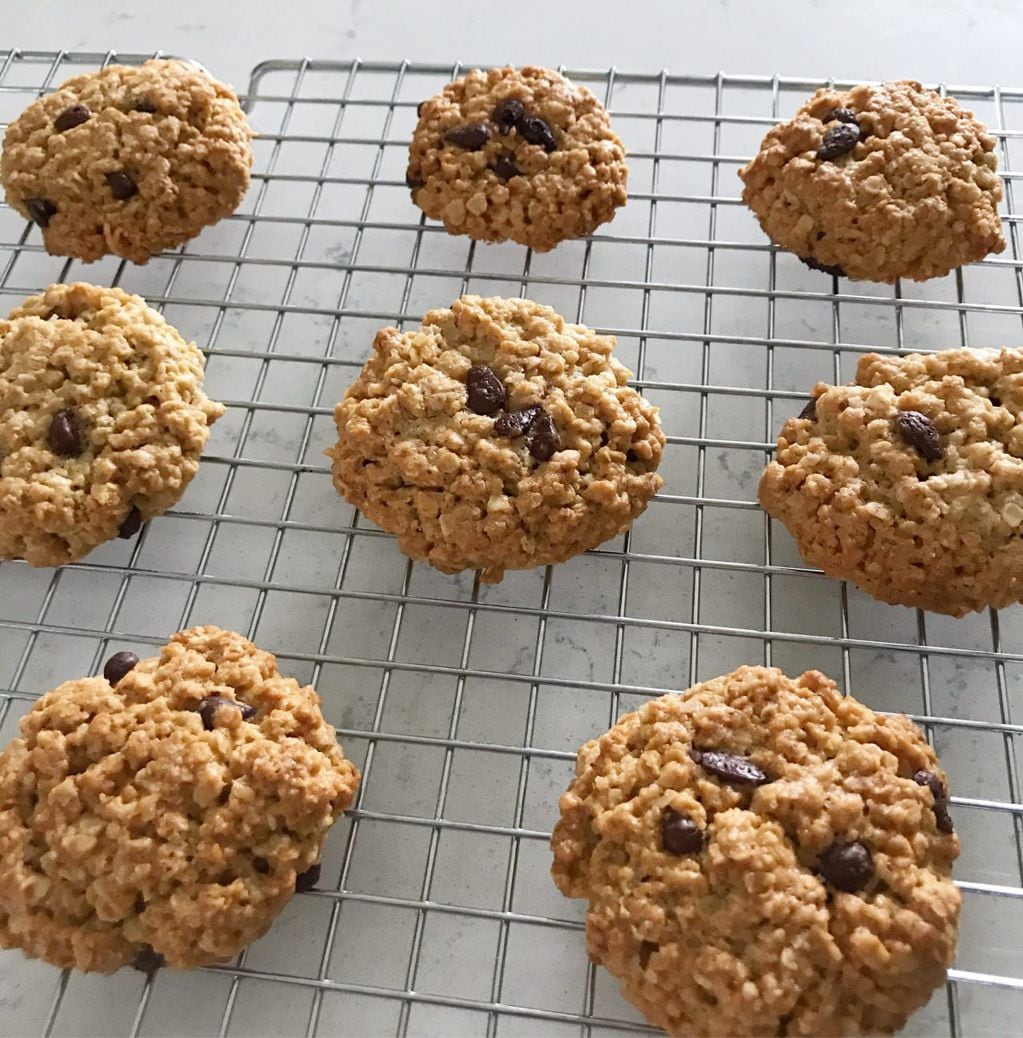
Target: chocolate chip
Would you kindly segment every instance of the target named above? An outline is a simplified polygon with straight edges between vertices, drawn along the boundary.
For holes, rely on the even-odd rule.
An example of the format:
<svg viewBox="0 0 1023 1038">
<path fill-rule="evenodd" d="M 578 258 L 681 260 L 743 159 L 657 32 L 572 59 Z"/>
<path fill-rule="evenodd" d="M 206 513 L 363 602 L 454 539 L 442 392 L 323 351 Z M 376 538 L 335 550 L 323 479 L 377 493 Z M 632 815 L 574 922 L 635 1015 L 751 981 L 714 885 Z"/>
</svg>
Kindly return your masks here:
<svg viewBox="0 0 1023 1038">
<path fill-rule="evenodd" d="M 521 175 L 513 154 L 508 152 L 503 152 L 496 159 L 491 168 L 502 182 L 506 182 L 512 178 Z"/>
<path fill-rule="evenodd" d="M 57 412 L 51 421 L 48 436 L 49 445 L 54 453 L 66 457 L 75 457 L 81 454 L 83 448 L 77 413 L 72 409 L 68 408 Z"/>
<path fill-rule="evenodd" d="M 509 133 L 511 129 L 518 125 L 525 115 L 525 108 L 520 100 L 512 98 L 507 98 L 498 102 L 493 111 L 492 118 L 497 125 L 499 133 L 505 135 Z"/>
<path fill-rule="evenodd" d="M 142 948 L 136 955 L 132 963 L 133 968 L 147 974 L 151 974 L 166 964 L 163 956 L 148 945 Z"/>
<path fill-rule="evenodd" d="M 321 864 L 317 863 L 304 872 L 296 875 L 295 884 L 295 888 L 296 892 L 306 892 L 314 888 L 317 884 L 320 878 L 321 872 Z"/>
<path fill-rule="evenodd" d="M 817 398 L 812 396 L 808 402 L 801 411 L 798 416 L 799 419 L 804 419 L 817 420 Z"/>
<path fill-rule="evenodd" d="M 518 132 L 528 143 L 542 146 L 546 152 L 553 152 L 557 146 L 552 128 L 546 121 L 538 117 L 524 117 L 518 124 Z"/>
<path fill-rule="evenodd" d="M 141 98 L 134 101 L 131 107 L 131 110 L 142 113 L 151 114 L 155 114 L 159 111 L 156 105 L 147 98 Z"/>
<path fill-rule="evenodd" d="M 916 411 L 903 411 L 896 415 L 895 422 L 902 437 L 925 461 L 935 461 L 940 459 L 943 453 L 939 433 L 931 420 L 925 415 Z"/>
<path fill-rule="evenodd" d="M 857 117 L 855 112 L 847 108 L 836 108 L 828 111 L 822 118 L 822 122 L 826 123 L 836 121 L 841 123 L 852 124 L 857 123 Z"/>
<path fill-rule="evenodd" d="M 874 875 L 874 866 L 872 857 L 865 845 L 857 841 L 853 842 L 835 841 L 819 856 L 818 871 L 827 883 L 839 890 L 852 893 L 863 889 Z"/>
<path fill-rule="evenodd" d="M 490 139 L 491 133 L 489 127 L 483 123 L 475 123 L 453 128 L 444 135 L 446 141 L 468 151 L 476 151 L 482 149 Z"/>
<path fill-rule="evenodd" d="M 60 113 L 54 121 L 54 129 L 59 133 L 63 133 L 80 125 L 87 121 L 91 115 L 89 108 L 84 105 L 73 105 Z"/>
<path fill-rule="evenodd" d="M 265 859 L 261 857 L 255 857 L 252 862 L 254 870 L 258 873 L 264 875 L 269 874 L 271 870 L 269 862 Z"/>
<path fill-rule="evenodd" d="M 698 852 L 703 847 L 703 833 L 688 815 L 671 808 L 667 808 L 662 818 L 662 842 L 665 851 L 675 855 L 684 855 Z"/>
<path fill-rule="evenodd" d="M 405 177 L 405 182 L 407 187 L 413 190 L 425 186 L 425 181 L 411 175 L 412 174 L 407 170 Z"/>
<path fill-rule="evenodd" d="M 837 264 L 831 265 L 821 263 L 812 258 L 808 258 L 800 257 L 801 260 L 809 269 L 822 272 L 837 277 L 846 277 L 844 270 Z"/>
<path fill-rule="evenodd" d="M 858 125 L 846 123 L 841 123 L 831 128 L 825 133 L 822 143 L 815 154 L 818 161 L 826 161 L 835 159 L 851 151 L 859 140 L 859 129 Z"/>
<path fill-rule="evenodd" d="M 493 370 L 485 366 L 475 366 L 469 369 L 466 379 L 468 408 L 476 414 L 487 415 L 493 414 L 504 405 L 506 398 L 506 391 L 503 383 Z"/>
<path fill-rule="evenodd" d="M 57 207 L 47 199 L 39 197 L 33 197 L 26 200 L 25 204 L 31 220 L 42 228 L 48 227 L 50 220 L 57 212 Z"/>
<path fill-rule="evenodd" d="M 988 399 L 990 404 L 994 407 L 1001 407 L 1002 403 L 1001 399 L 997 396 L 991 394 Z"/>
<path fill-rule="evenodd" d="M 127 200 L 138 193 L 138 187 L 133 177 L 127 171 L 114 171 L 106 174 L 106 179 L 115 200 Z"/>
<path fill-rule="evenodd" d="M 248 720 L 256 714 L 256 708 L 238 701 L 215 695 L 205 697 L 199 704 L 198 711 L 206 730 L 212 730 L 215 726 L 215 717 L 220 708 L 224 706 L 231 706 L 240 710 L 243 720 Z"/>
<path fill-rule="evenodd" d="M 939 830 L 946 833 L 951 833 L 955 830 L 948 809 L 948 797 L 945 788 L 937 776 L 926 770 L 920 770 L 914 774 L 913 779 L 919 785 L 928 787 L 932 793 L 934 802 L 933 807 L 936 825 Z"/>
<path fill-rule="evenodd" d="M 426 104 L 426 101 L 422 101 L 418 103 L 416 110 L 417 117 L 421 117 L 423 112 L 424 105 Z"/>
<path fill-rule="evenodd" d="M 734 784 L 762 785 L 770 781 L 766 774 L 752 762 L 746 758 L 714 750 L 700 750 L 690 747 L 689 754 L 691 759 L 712 774 L 726 782 Z"/>
<path fill-rule="evenodd" d="M 141 512 L 137 507 L 133 506 L 126 517 L 121 523 L 118 529 L 118 537 L 121 539 L 129 539 L 136 535 L 141 527 L 143 519 Z"/>
<path fill-rule="evenodd" d="M 104 665 L 103 676 L 111 685 L 115 685 L 128 673 L 136 667 L 140 660 L 138 655 L 130 651 L 120 651 L 111 656 Z"/>
<path fill-rule="evenodd" d="M 493 426 L 494 435 L 513 438 L 524 435 L 536 417 L 540 414 L 542 409 L 538 406 L 532 406 L 523 409 L 506 413 L 497 418 Z"/>
<path fill-rule="evenodd" d="M 550 415 L 542 412 L 534 418 L 529 428 L 527 436 L 527 447 L 531 456 L 538 462 L 546 462 L 561 448 L 561 440 L 553 419 Z"/>
</svg>

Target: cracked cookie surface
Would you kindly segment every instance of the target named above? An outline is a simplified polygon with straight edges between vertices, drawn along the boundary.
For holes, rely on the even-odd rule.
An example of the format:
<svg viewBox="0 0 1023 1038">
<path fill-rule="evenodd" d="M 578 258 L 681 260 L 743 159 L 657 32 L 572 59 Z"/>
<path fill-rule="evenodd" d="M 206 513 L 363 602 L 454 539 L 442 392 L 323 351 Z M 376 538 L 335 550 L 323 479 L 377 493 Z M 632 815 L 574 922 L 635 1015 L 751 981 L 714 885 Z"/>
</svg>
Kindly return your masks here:
<svg viewBox="0 0 1023 1038">
<path fill-rule="evenodd" d="M 908 718 L 878 716 L 815 671 L 791 680 L 775 668 L 743 667 L 732 674 L 648 702 L 580 750 L 574 780 L 560 802 L 561 816 L 552 836 L 554 881 L 565 895 L 589 900 L 586 930 L 588 954 L 622 981 L 623 993 L 655 1024 L 678 1036 L 890 1034 L 942 983 L 954 952 L 961 897 L 950 877 L 959 846 L 947 815 L 948 786 L 931 749 Z"/>
<path fill-rule="evenodd" d="M 194 64 L 176 59 L 153 59 L 137 67 L 115 66 L 74 77 L 28 106 L 6 129 L 0 163 L 0 177 L 8 201 L 22 216 L 39 224 L 48 252 L 91 261 L 111 253 L 142 264 L 159 250 L 178 246 L 237 208 L 247 190 L 252 162 L 251 131 L 234 92 Z"/>
<path fill-rule="evenodd" d="M 788 527 L 804 559 L 834 577 L 850 580 L 880 600 L 957 616 L 991 606 L 998 608 L 1023 600 L 1023 350 L 957 349 L 902 357 L 867 354 L 860 359 L 854 384 L 834 386 L 817 384 L 808 416 L 788 419 L 780 432 L 776 453 L 760 480 L 759 501 L 768 513 Z"/>
<path fill-rule="evenodd" d="M 80 284 L 50 286 L 43 294 L 31 297 L 0 322 L 0 558 L 23 558 L 35 566 L 54 566 L 79 560 L 105 540 L 135 534 L 142 522 L 164 512 L 179 500 L 195 473 L 212 424 L 225 410 L 203 394 L 203 355 L 140 298 L 116 289 Z"/>
<path fill-rule="evenodd" d="M 846 92 L 829 87 L 816 92 L 791 120 L 777 125 L 767 135 L 756 158 L 738 172 L 744 182 L 743 197 L 769 238 L 819 270 L 856 279 L 891 283 L 901 277 L 920 281 L 941 275 L 1006 247 L 997 210 L 1004 191 L 997 171 L 996 140 L 973 115 L 952 98 L 943 97 L 913 81 L 858 86 Z"/>
<path fill-rule="evenodd" d="M 449 232 L 485 241 L 513 241 L 546 252 L 562 240 L 586 236 L 614 217 L 615 210 L 626 203 L 627 170 L 624 147 L 614 133 L 603 105 L 589 90 L 546 68 L 504 68 L 472 71 L 420 105 L 419 120 L 413 134 L 406 177 L 414 201 L 429 217 L 442 221 Z"/>
<path fill-rule="evenodd" d="M 69 681 L 43 696 L 21 721 L 20 732 L 0 757 L 0 947 L 17 948 L 57 966 L 109 972 L 132 962 L 147 969 L 164 962 L 182 968 L 228 960 L 266 930 L 320 856 L 327 829 L 352 800 L 360 775 L 341 753 L 333 728 L 324 721 L 315 691 L 279 674 L 275 658 L 237 634 L 211 626 L 177 633 L 157 656 L 107 670 L 114 683 L 101 676 Z"/>
<path fill-rule="evenodd" d="M 403 552 L 449 573 L 476 567 L 484 582 L 500 581 L 505 569 L 519 569 L 563 561 L 624 531 L 663 483 L 656 473 L 665 440 L 654 408 L 626 383 L 630 373 L 612 356 L 615 339 L 569 323 L 551 309 L 528 300 L 464 297 L 447 309 L 428 311 L 420 328 L 406 333 L 384 327 L 374 339 L 373 354 L 335 411 L 339 442 L 330 451 L 336 490 L 397 539 Z"/>
</svg>

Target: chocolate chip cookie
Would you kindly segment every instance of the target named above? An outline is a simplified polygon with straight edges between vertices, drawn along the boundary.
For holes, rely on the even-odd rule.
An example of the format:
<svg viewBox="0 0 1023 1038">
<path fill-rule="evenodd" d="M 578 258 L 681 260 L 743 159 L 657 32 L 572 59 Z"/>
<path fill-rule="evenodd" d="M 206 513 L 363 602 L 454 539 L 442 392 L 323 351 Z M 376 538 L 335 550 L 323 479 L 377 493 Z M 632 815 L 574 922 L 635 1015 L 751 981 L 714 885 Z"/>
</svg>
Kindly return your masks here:
<svg viewBox="0 0 1023 1038">
<path fill-rule="evenodd" d="M 850 580 L 880 600 L 958 616 L 990 606 L 1003 607 L 1023 599 L 1023 350 L 957 349 L 922 355 L 895 356 L 863 355 L 853 384 L 836 386 L 818 384 L 804 412 L 783 425 L 773 461 L 766 467 L 759 488 L 760 505 L 789 529 L 806 561 L 834 577 Z"/>
<path fill-rule="evenodd" d="M 1004 191 L 997 171 L 996 140 L 975 117 L 956 102 L 912 81 L 857 86 L 847 92 L 828 87 L 816 92 L 789 121 L 777 125 L 766 135 L 758 155 L 738 173 L 744 182 L 743 200 L 753 210 L 767 236 L 814 268 L 833 275 L 882 282 L 905 278 L 920 281 L 939 276 L 1005 247 L 998 210 Z"/>
<path fill-rule="evenodd" d="M 157 656 L 145 660 L 124 651 L 110 658 L 102 676 L 72 680 L 43 696 L 21 721 L 20 732 L 0 757 L 0 947 L 16 948 L 58 966 L 108 972 L 130 963 L 148 971 L 163 963 L 182 968 L 228 960 L 267 929 L 297 888 L 308 888 L 330 824 L 352 802 L 360 774 L 343 756 L 315 691 L 279 674 L 275 658 L 237 634 L 212 627 L 199 627 L 176 634 Z"/>
<path fill-rule="evenodd" d="M 942 983 L 954 954 L 961 897 L 950 876 L 959 848 L 949 812 L 947 780 L 919 730 L 906 717 L 882 717 L 839 691 L 827 677 L 812 670 L 793 680 L 773 668 L 743 667 L 732 674 L 648 702 L 580 750 L 574 780 L 560 802 L 561 817 L 553 832 L 553 879 L 566 896 L 588 899 L 586 941 L 590 957 L 620 979 L 624 995 L 656 1025 L 677 1036 L 891 1034 Z"/>
<path fill-rule="evenodd" d="M 0 558 L 23 558 L 34 566 L 54 566 L 78 560 L 103 541 L 137 534 L 142 522 L 164 512 L 179 499 L 195 473 L 212 424 L 225 410 L 203 394 L 203 355 L 140 298 L 116 289 L 80 284 L 50 286 L 43 294 L 29 298 L 0 323 Z"/>
<path fill-rule="evenodd" d="M 425 315 L 421 328 L 406 333 L 386 327 L 377 334 L 370 359 L 335 411 L 339 440 L 331 450 L 334 482 L 339 493 L 397 538 L 403 552 L 447 572 L 479 568 L 483 582 L 498 582 L 506 571 L 563 561 L 622 532 L 644 509 L 663 481 L 656 473 L 665 440 L 654 408 L 626 383 L 630 373 L 612 356 L 615 339 L 567 322 L 551 309 L 528 300 L 468 297 Z"/>
<path fill-rule="evenodd" d="M 234 92 L 193 63 L 172 59 L 153 59 L 137 67 L 113 66 L 75 77 L 31 104 L 6 130 L 0 162 L 0 175 L 9 205 L 40 227 L 48 252 L 91 261 L 111 253 L 142 264 L 161 249 L 176 247 L 236 209 L 247 189 L 252 162 L 251 131 Z"/>
<path fill-rule="evenodd" d="M 612 130 L 606 110 L 591 92 L 552 70 L 534 67 L 506 68 L 472 71 L 420 105 L 418 122 L 412 138 L 406 179 L 414 202 L 430 217 L 442 221 L 449 232 L 491 242 L 511 240 L 546 252 L 563 240 L 585 236 L 613 218 L 616 209 L 626 203 L 627 170 L 624 147 Z"/>
</svg>

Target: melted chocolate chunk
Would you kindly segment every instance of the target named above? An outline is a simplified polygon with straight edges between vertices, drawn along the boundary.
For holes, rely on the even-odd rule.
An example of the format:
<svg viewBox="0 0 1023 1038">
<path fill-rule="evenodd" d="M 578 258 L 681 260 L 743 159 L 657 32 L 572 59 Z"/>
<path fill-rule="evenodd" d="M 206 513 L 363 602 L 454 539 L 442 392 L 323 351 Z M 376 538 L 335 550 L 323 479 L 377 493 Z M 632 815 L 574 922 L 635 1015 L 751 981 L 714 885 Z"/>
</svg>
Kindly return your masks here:
<svg viewBox="0 0 1023 1038">
<path fill-rule="evenodd" d="M 693 761 L 712 774 L 730 784 L 749 785 L 761 785 L 770 781 L 767 775 L 751 761 L 746 758 L 714 750 L 702 750 L 690 748 L 689 755 Z"/>
<path fill-rule="evenodd" d="M 535 418 L 540 414 L 542 409 L 538 406 L 532 406 L 523 409 L 506 413 L 497 418 L 493 426 L 494 435 L 513 438 L 525 435 Z"/>
<path fill-rule="evenodd" d="M 671 808 L 667 808 L 662 818 L 662 842 L 665 851 L 678 856 L 695 853 L 702 849 L 704 837 L 703 833 L 688 815 Z"/>
<path fill-rule="evenodd" d="M 106 173 L 107 182 L 113 196 L 117 200 L 126 200 L 136 195 L 139 189 L 132 175 L 124 170 Z"/>
<path fill-rule="evenodd" d="M 248 720 L 257 714 L 256 707 L 231 699 L 215 695 L 211 695 L 204 698 L 199 704 L 197 708 L 206 730 L 213 730 L 217 713 L 224 705 L 240 709 L 243 720 Z"/>
<path fill-rule="evenodd" d="M 70 407 L 58 412 L 54 415 L 49 428 L 48 437 L 49 445 L 55 454 L 65 457 L 76 457 L 82 453 L 83 447 L 81 432 L 76 411 Z"/>
<path fill-rule="evenodd" d="M 295 888 L 296 892 L 306 892 L 316 887 L 321 875 L 321 864 L 317 863 L 301 874 L 296 875 L 295 884 Z"/>
<path fill-rule="evenodd" d="M 140 662 L 139 656 L 130 650 L 116 653 L 107 660 L 103 670 L 103 676 L 111 685 L 115 685 Z"/>
<path fill-rule="evenodd" d="M 948 809 L 948 797 L 946 789 L 936 775 L 926 770 L 920 770 L 915 773 L 913 778 L 916 783 L 931 790 L 933 798 L 933 808 L 936 826 L 941 832 L 951 833 L 955 830 Z"/>
<path fill-rule="evenodd" d="M 818 871 L 828 884 L 843 892 L 854 893 L 863 889 L 874 876 L 874 866 L 872 857 L 865 845 L 857 841 L 853 842 L 835 841 L 819 856 Z"/>
<path fill-rule="evenodd" d="M 533 419 L 527 434 L 527 448 L 531 457 L 540 463 L 548 461 L 561 447 L 560 437 L 552 417 L 543 411 Z"/>
<path fill-rule="evenodd" d="M 541 146 L 548 152 L 554 151 L 557 147 L 555 137 L 551 126 L 544 120 L 538 117 L 524 117 L 518 124 L 517 128 L 520 135 L 528 143 Z"/>
<path fill-rule="evenodd" d="M 42 228 L 48 227 L 50 220 L 57 212 L 57 206 L 46 198 L 34 197 L 26 200 L 25 204 L 31 220 Z"/>
<path fill-rule="evenodd" d="M 817 398 L 811 397 L 798 416 L 801 419 L 817 420 Z"/>
<path fill-rule="evenodd" d="M 506 135 L 521 122 L 525 115 L 524 105 L 518 99 L 507 98 L 498 102 L 493 111 L 492 115 L 493 121 L 497 124 L 499 133 Z"/>
<path fill-rule="evenodd" d="M 54 121 L 54 129 L 59 133 L 63 133 L 80 125 L 87 121 L 92 114 L 86 105 L 74 105 L 61 112 Z"/>
<path fill-rule="evenodd" d="M 467 396 L 467 404 L 470 410 L 479 415 L 490 415 L 497 411 L 505 404 L 506 392 L 504 384 L 494 371 L 486 366 L 475 366 L 470 368 L 466 378 Z"/>
<path fill-rule="evenodd" d="M 847 123 L 840 123 L 828 130 L 825 134 L 821 144 L 816 153 L 817 161 L 829 161 L 846 154 L 852 150 L 860 139 L 859 125 Z"/>
<path fill-rule="evenodd" d="M 939 433 L 930 418 L 918 411 L 901 411 L 896 416 L 895 421 L 900 434 L 907 444 L 914 448 L 925 461 L 938 461 L 943 455 Z"/>
<path fill-rule="evenodd" d="M 521 175 L 521 171 L 518 167 L 513 154 L 508 152 L 502 152 L 495 160 L 491 167 L 501 181 L 506 182 L 512 178 Z"/>
<path fill-rule="evenodd" d="M 483 123 L 476 123 L 453 128 L 445 133 L 445 140 L 454 145 L 468 151 L 477 151 L 483 148 L 490 139 L 491 133 L 489 127 Z"/>
</svg>

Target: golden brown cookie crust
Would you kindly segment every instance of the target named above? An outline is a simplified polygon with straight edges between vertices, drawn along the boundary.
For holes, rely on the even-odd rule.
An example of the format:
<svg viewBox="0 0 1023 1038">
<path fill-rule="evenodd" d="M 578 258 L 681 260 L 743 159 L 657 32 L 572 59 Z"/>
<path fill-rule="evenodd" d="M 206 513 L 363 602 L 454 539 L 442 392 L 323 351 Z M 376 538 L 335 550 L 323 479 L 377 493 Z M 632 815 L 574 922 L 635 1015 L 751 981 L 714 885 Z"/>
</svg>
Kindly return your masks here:
<svg viewBox="0 0 1023 1038">
<path fill-rule="evenodd" d="M 5 131 L 0 173 L 8 203 L 26 218 L 39 223 L 48 252 L 91 261 L 111 253 L 142 264 L 159 250 L 179 245 L 236 209 L 247 190 L 252 162 L 251 131 L 234 92 L 193 63 L 172 59 L 153 59 L 138 67 L 114 66 L 75 77 L 30 105 Z M 61 131 L 61 116 L 80 105 L 89 111 L 84 121 Z"/>
<path fill-rule="evenodd" d="M 665 440 L 654 408 L 626 384 L 630 373 L 611 356 L 615 339 L 569 323 L 548 307 L 526 300 L 467 296 L 446 309 L 427 312 L 421 328 L 403 334 L 395 328 L 383 328 L 374 339 L 373 354 L 335 411 L 339 442 L 329 452 L 337 491 L 397 539 L 403 552 L 447 572 L 479 568 L 483 582 L 500 581 L 505 569 L 519 569 L 563 561 L 622 532 L 643 510 L 663 482 L 656 472 Z M 471 366 L 489 366 L 506 385 L 508 412 L 539 404 L 554 421 L 562 447 L 546 463 L 530 456 L 526 439 L 496 435 L 494 416 L 473 413 L 467 406 L 466 377 Z"/>
<path fill-rule="evenodd" d="M 997 171 L 996 140 L 968 110 L 913 81 L 858 86 L 849 91 L 827 88 L 817 91 L 792 119 L 773 128 L 764 139 L 759 154 L 738 173 L 744 182 L 743 201 L 753 210 L 768 238 L 801 258 L 854 279 L 890 282 L 902 277 L 919 281 L 938 276 L 1006 247 L 997 210 L 1004 191 Z M 827 132 L 840 125 L 836 119 L 823 120 L 838 108 L 854 112 L 862 138 L 848 153 L 824 162 L 815 157 Z"/>
<path fill-rule="evenodd" d="M 991 606 L 999 608 L 1023 599 L 1023 350 L 959 349 L 901 357 L 867 354 L 860 359 L 854 384 L 814 387 L 816 418 L 790 418 L 781 430 L 774 460 L 766 467 L 759 488 L 760 505 L 790 530 L 804 559 L 834 577 L 850 580 L 880 600 L 957 616 Z M 916 411 L 930 420 L 938 433 L 940 457 L 930 462 L 905 440 L 896 421 L 899 414 Z"/>
<path fill-rule="evenodd" d="M 332 727 L 323 721 L 317 692 L 277 673 L 276 659 L 236 633 L 199 626 L 175 635 L 156 657 L 143 660 L 113 686 L 103 677 L 75 679 L 44 695 L 21 721 L 20 733 L 0 756 L 0 947 L 18 948 L 57 966 L 111 972 L 151 948 L 171 966 L 188 967 L 228 960 L 265 931 L 295 891 L 295 878 L 319 860 L 325 835 L 335 818 L 352 803 L 359 771 L 343 757 Z M 207 731 L 197 708 L 211 694 L 256 708 L 246 721 L 237 707 L 220 707 Z"/>
<path fill-rule="evenodd" d="M 517 70 L 510 67 L 471 71 L 422 104 L 411 144 L 407 177 L 414 201 L 429 217 L 442 221 L 449 232 L 485 241 L 514 241 L 544 252 L 564 240 L 586 236 L 611 219 L 626 200 L 627 169 L 624 150 L 600 101 L 589 91 L 551 70 L 528 66 Z M 553 131 L 555 147 L 549 152 L 540 144 L 528 142 L 518 127 L 503 135 L 494 119 L 495 106 L 511 98 L 521 102 L 527 116 L 545 120 Z M 490 138 L 480 150 L 469 150 L 444 139 L 447 132 L 476 123 L 487 126 Z M 506 178 L 498 174 L 502 163 L 513 163 L 519 174 Z"/>
<path fill-rule="evenodd" d="M 162 514 L 178 500 L 194 475 L 212 424 L 225 410 L 203 394 L 203 355 L 140 298 L 117 289 L 79 284 L 50 286 L 43 294 L 29 298 L 0 323 L 0 558 L 24 558 L 34 566 L 54 566 L 79 560 L 96 546 L 116 536 L 135 508 L 139 520 Z M 56 414 L 70 409 L 75 413 L 83 450 L 70 458 L 56 453 L 48 436 Z"/>
<path fill-rule="evenodd" d="M 574 780 L 560 801 L 561 817 L 553 833 L 553 879 L 566 896 L 588 898 L 587 943 L 590 956 L 622 981 L 623 993 L 655 1024 L 678 1036 L 890 1034 L 941 984 L 953 956 L 961 897 L 949 876 L 960 845 L 955 835 L 937 830 L 932 790 L 914 781 L 914 773 L 926 769 L 948 790 L 932 750 L 908 718 L 878 716 L 813 670 L 794 680 L 774 669 L 744 666 L 734 673 L 649 702 L 580 750 Z M 835 841 L 861 841 L 872 854 L 874 877 L 855 894 L 836 890 L 817 873 L 822 854 Z M 692 746 L 745 756 L 767 774 L 766 785 L 729 785 L 690 758 Z M 668 808 L 687 814 L 705 835 L 701 850 L 673 855 L 664 850 L 661 823 Z"/>
</svg>

